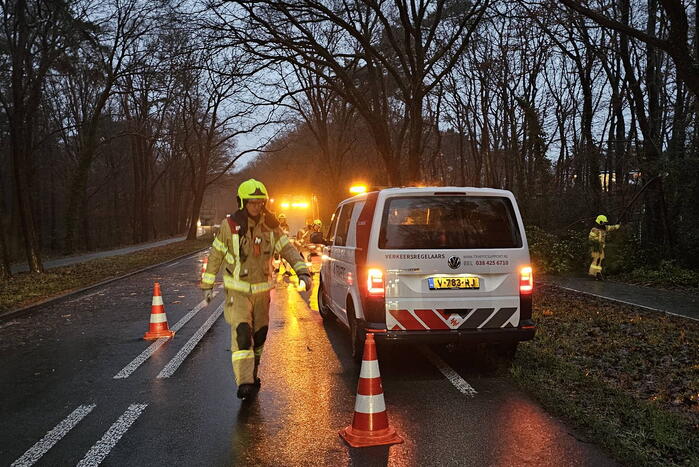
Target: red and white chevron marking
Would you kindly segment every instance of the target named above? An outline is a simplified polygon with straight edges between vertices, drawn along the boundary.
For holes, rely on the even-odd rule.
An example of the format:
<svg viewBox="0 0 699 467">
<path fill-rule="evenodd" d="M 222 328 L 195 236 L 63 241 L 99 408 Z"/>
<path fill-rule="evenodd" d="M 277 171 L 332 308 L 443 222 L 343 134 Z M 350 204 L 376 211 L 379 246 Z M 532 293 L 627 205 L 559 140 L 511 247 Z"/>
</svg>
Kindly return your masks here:
<svg viewBox="0 0 699 467">
<path fill-rule="evenodd" d="M 515 327 L 519 322 L 519 310 L 515 307 L 495 308 L 479 308 L 454 312 L 443 309 L 409 309 L 388 310 L 386 317 L 387 329 L 392 330 L 444 330 Z"/>
</svg>

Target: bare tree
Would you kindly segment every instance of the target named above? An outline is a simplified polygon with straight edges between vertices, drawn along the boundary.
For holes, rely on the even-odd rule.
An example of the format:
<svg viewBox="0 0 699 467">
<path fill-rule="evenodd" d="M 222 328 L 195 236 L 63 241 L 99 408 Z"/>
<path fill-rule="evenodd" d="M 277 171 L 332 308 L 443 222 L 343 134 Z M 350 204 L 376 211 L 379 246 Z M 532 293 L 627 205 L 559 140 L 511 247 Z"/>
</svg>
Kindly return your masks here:
<svg viewBox="0 0 699 467">
<path fill-rule="evenodd" d="M 189 69 L 183 73 L 182 96 L 177 114 L 181 136 L 179 142 L 188 162 L 191 173 L 190 182 L 193 196 L 187 238 L 195 239 L 201 206 L 206 188 L 228 172 L 239 158 L 248 153 L 261 150 L 262 147 L 250 148 L 238 151 L 234 141 L 239 136 L 250 133 L 269 123 L 265 120 L 250 125 L 249 120 L 256 109 L 255 105 L 248 104 L 240 99 L 233 99 L 245 91 L 245 83 L 242 78 L 247 72 L 247 61 L 243 54 L 235 54 L 230 51 L 219 53 L 212 53 L 206 50 L 193 52 Z"/>
<path fill-rule="evenodd" d="M 87 195 L 86 190 L 90 169 L 98 150 L 98 127 L 104 110 L 119 80 L 136 71 L 139 66 L 139 57 L 132 55 L 136 44 L 153 27 L 153 14 L 156 10 L 155 6 L 141 0 L 109 0 L 113 3 L 105 5 L 106 16 L 94 19 L 94 31 L 85 31 L 85 44 L 79 53 L 87 60 L 89 77 L 77 84 L 78 70 L 66 77 L 69 91 L 76 90 L 81 88 L 85 90 L 78 98 L 89 102 L 78 102 L 73 107 L 75 111 L 74 119 L 77 130 L 74 147 L 76 164 L 70 185 L 68 207 L 66 213 L 66 228 L 65 249 L 69 252 L 73 250 L 76 230 L 86 216 L 87 208 Z"/>
<path fill-rule="evenodd" d="M 47 74 L 73 41 L 75 33 L 83 28 L 83 23 L 75 19 L 80 15 L 74 2 L 41 0 L 7 0 L 2 3 L 4 40 L 7 45 L 9 59 L 5 65 L 11 76 L 8 89 L 1 93 L 3 108 L 7 115 L 9 123 L 9 142 L 11 149 L 15 180 L 15 186 L 27 258 L 31 272 L 43 272 L 40 250 L 32 205 L 32 180 L 35 119 L 38 114 Z"/>
<path fill-rule="evenodd" d="M 241 0 L 234 3 L 246 13 L 242 16 L 235 8 L 227 9 L 211 4 L 221 21 L 212 27 L 224 37 L 229 35 L 248 45 L 250 52 L 265 58 L 292 63 L 297 67 L 319 72 L 328 86 L 334 86 L 336 91 L 353 105 L 365 120 L 374 137 L 375 144 L 393 183 L 401 184 L 400 161 L 403 149 L 407 154 L 406 178 L 411 181 L 420 181 L 420 164 L 424 143 L 423 105 L 427 94 L 445 77 L 469 42 L 470 38 L 487 8 L 489 1 L 462 2 L 449 0 L 376 2 L 367 0 L 340 2 L 308 0 L 299 2 L 283 2 L 267 0 Z M 401 112 L 405 129 L 392 138 L 392 114 L 394 109 Z M 236 21 L 225 20 L 232 15 Z"/>
<path fill-rule="evenodd" d="M 658 15 L 658 5 L 662 10 L 663 14 L 668 20 L 666 37 L 659 37 L 656 30 L 643 30 L 622 19 L 614 18 L 604 14 L 602 9 L 598 10 L 585 6 L 578 0 L 560 0 L 564 5 L 593 20 L 602 26 L 622 33 L 626 37 L 632 37 L 665 52 L 672 58 L 678 74 L 695 96 L 699 94 L 699 56 L 696 39 L 691 43 L 689 33 L 688 7 L 685 2 L 678 0 L 662 0 L 650 2 L 651 6 L 648 17 Z M 629 0 L 622 0 L 622 9 L 630 10 Z M 695 18 L 695 28 L 697 27 Z"/>
</svg>

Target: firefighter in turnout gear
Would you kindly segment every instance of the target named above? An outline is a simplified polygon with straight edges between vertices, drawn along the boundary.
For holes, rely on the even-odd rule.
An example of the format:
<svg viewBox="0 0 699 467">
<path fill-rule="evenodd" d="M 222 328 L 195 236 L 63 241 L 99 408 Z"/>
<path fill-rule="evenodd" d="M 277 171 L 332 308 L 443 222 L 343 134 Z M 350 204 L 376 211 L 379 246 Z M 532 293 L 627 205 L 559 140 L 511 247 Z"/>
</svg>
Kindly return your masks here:
<svg viewBox="0 0 699 467">
<path fill-rule="evenodd" d="M 278 215 L 278 219 L 280 224 L 280 228 L 281 228 L 285 235 L 288 235 L 290 228 L 287 222 L 287 218 L 285 214 L 283 213 L 282 213 Z"/>
<path fill-rule="evenodd" d="M 281 229 L 275 216 L 265 209 L 268 193 L 264 184 L 251 178 L 239 186 L 237 198 L 239 210 L 221 222 L 221 228 L 212 246 L 206 271 L 203 275 L 201 285 L 206 300 L 210 302 L 216 274 L 223 268 L 223 281 L 226 294 L 224 315 L 231 328 L 232 365 L 238 390 L 237 397 L 243 399 L 251 397 L 261 387 L 257 373 L 268 330 L 270 298 L 270 290 L 274 287 L 272 261 L 274 254 L 278 253 L 290 264 L 309 291 L 312 284 L 307 266 Z"/>
<path fill-rule="evenodd" d="M 605 248 L 606 236 L 608 232 L 616 230 L 620 228 L 620 224 L 612 225 L 608 225 L 608 218 L 604 215 L 598 215 L 596 219 L 595 224 L 592 228 L 589 234 L 589 240 L 591 248 L 591 253 L 592 261 L 589 267 L 588 275 L 595 277 L 598 280 L 604 280 L 602 273 L 602 262 L 605 256 Z"/>
</svg>

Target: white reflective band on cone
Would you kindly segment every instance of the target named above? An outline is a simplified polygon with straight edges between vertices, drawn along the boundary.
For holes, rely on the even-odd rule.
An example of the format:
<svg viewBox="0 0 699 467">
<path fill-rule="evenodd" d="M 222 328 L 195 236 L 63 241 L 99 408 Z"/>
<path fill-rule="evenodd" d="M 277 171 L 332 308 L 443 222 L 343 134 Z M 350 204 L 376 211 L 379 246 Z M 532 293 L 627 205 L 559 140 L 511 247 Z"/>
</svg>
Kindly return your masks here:
<svg viewBox="0 0 699 467">
<path fill-rule="evenodd" d="M 167 322 L 166 314 L 164 313 L 158 313 L 154 314 L 151 314 L 150 322 L 153 323 L 160 323 Z"/>
<path fill-rule="evenodd" d="M 152 305 L 154 306 L 163 305 L 163 303 L 162 296 L 153 296 L 152 301 Z"/>
<path fill-rule="evenodd" d="M 359 413 L 370 414 L 374 414 L 386 411 L 384 401 L 383 394 L 376 395 L 370 396 L 361 395 L 357 394 L 356 399 L 355 408 L 355 412 Z"/>
<path fill-rule="evenodd" d="M 361 367 L 360 378 L 376 378 L 380 376 L 378 361 L 376 360 L 369 361 L 363 361 Z"/>
</svg>

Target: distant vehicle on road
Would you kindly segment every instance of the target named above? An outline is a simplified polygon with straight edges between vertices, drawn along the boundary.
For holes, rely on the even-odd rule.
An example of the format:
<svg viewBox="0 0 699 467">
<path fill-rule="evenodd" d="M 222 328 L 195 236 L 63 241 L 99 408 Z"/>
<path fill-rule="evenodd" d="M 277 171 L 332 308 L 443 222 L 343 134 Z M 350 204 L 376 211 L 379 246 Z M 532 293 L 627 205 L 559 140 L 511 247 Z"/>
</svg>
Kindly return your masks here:
<svg viewBox="0 0 699 467">
<path fill-rule="evenodd" d="M 505 190 L 463 187 L 423 187 L 419 188 L 393 188 L 361 194 L 342 201 L 333 215 L 324 252 L 319 291 L 319 311 L 324 318 L 335 316 L 350 329 L 354 358 L 360 359 L 366 330 L 375 331 L 379 340 L 435 343 L 495 344 L 508 356 L 513 356 L 519 341 L 532 339 L 537 328 L 531 318 L 532 306 L 533 276 L 523 223 L 513 194 Z"/>
</svg>

